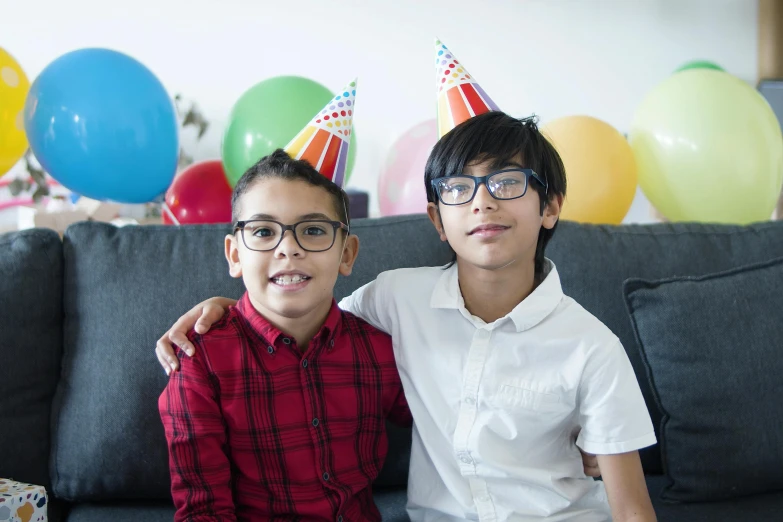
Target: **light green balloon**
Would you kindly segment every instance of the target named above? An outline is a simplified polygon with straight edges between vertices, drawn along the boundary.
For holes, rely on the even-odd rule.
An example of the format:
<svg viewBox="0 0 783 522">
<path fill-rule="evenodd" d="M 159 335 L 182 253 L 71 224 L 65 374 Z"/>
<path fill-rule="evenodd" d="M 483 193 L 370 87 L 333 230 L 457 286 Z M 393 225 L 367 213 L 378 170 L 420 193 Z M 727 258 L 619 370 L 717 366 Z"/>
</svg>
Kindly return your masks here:
<svg viewBox="0 0 783 522">
<path fill-rule="evenodd" d="M 229 117 L 229 122 L 224 133 L 221 155 L 227 179 L 233 187 L 246 170 L 264 156 L 272 153 L 275 149 L 285 147 L 326 105 L 335 95 L 322 85 L 310 79 L 294 76 L 279 76 L 260 82 L 245 92 L 235 104 Z M 354 164 L 356 151 L 355 129 L 351 134 L 352 139 L 348 155 L 344 185 L 348 182 Z"/>
<path fill-rule="evenodd" d="M 709 69 L 721 71 L 724 71 L 724 69 L 718 65 L 712 62 L 705 60 L 694 60 L 686 63 L 677 68 L 674 72 L 679 72 L 687 70 L 696 69 Z"/>
<path fill-rule="evenodd" d="M 783 139 L 779 122 L 766 100 L 754 89 L 742 81 L 724 72 L 705 69 L 692 69 L 672 75 L 652 90 L 637 109 L 629 137 L 637 161 L 639 184 L 650 202 L 669 220 L 745 224 L 769 219 L 777 203 L 783 183 Z"/>
</svg>

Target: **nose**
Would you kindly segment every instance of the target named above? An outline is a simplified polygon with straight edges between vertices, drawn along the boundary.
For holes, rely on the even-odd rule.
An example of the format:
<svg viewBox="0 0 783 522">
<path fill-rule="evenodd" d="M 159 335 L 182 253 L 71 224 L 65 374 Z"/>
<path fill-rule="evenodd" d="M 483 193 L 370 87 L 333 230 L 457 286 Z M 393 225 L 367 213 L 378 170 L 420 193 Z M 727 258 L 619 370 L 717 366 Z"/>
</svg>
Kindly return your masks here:
<svg viewBox="0 0 783 522">
<path fill-rule="evenodd" d="M 275 250 L 275 257 L 280 258 L 297 258 L 303 256 L 305 251 L 301 247 L 296 240 L 294 235 L 293 230 L 284 230 L 281 241 Z"/>
<path fill-rule="evenodd" d="M 485 183 L 482 183 L 478 188 L 476 193 L 471 203 L 473 213 L 476 213 L 488 211 L 492 211 L 497 209 L 497 201 L 490 193 Z"/>
</svg>

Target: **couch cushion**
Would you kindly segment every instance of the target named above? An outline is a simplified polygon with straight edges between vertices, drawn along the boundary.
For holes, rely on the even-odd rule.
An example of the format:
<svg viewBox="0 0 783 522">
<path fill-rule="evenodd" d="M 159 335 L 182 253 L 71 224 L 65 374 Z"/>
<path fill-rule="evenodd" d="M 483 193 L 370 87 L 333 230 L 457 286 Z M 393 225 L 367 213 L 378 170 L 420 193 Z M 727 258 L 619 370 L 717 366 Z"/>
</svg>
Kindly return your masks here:
<svg viewBox="0 0 783 522">
<path fill-rule="evenodd" d="M 224 225 L 185 226 L 181 227 L 152 226 L 116 228 L 102 223 L 83 223 L 69 227 L 64 240 L 64 294 L 65 310 L 63 376 L 57 391 L 52 467 L 55 493 L 64 498 L 83 502 L 128 498 L 170 498 L 167 449 L 156 401 L 167 381 L 154 355 L 155 340 L 185 311 L 205 298 L 217 295 L 239 297 L 243 291 L 241 281 L 229 277 L 223 251 L 223 238 L 230 228 Z M 338 298 L 373 278 L 378 271 L 402 266 L 431 265 L 447 261 L 450 253 L 438 241 L 428 221 L 419 217 L 354 222 L 353 231 L 360 237 L 362 248 L 352 277 L 339 279 L 336 294 Z M 378 484 L 406 484 L 410 442 L 410 430 L 394 430 L 387 462 Z M 424 248 L 431 238 L 437 247 Z"/>
<path fill-rule="evenodd" d="M 628 306 L 653 388 L 654 397 L 664 415 L 661 427 L 661 448 L 665 472 L 672 482 L 662 493 L 664 499 L 682 501 L 716 500 L 783 489 L 783 332 L 783 258 L 773 261 L 697 278 L 689 277 L 672 278 L 660 281 L 629 280 L 625 286 Z"/>
<path fill-rule="evenodd" d="M 50 443 L 50 418 L 52 402 L 59 375 L 62 346 L 62 246 L 59 236 L 52 230 L 35 229 L 0 235 L 0 347 L 0 476 L 23 482 L 42 485 L 50 489 L 48 462 Z"/>
<path fill-rule="evenodd" d="M 149 522 L 170 522 L 174 519 L 175 510 L 171 502 L 163 501 L 127 501 L 112 503 L 84 503 L 73 506 L 66 522 L 136 522 L 140 521 Z"/>
<path fill-rule="evenodd" d="M 647 485 L 657 517 L 658 522 L 780 522 L 783 511 L 783 492 L 777 492 L 715 502 L 681 503 L 673 503 L 662 500 L 659 495 L 668 483 L 668 478 L 658 475 L 646 476 Z"/>
<path fill-rule="evenodd" d="M 118 522 L 136 522 L 140 521 L 149 522 L 169 522 L 173 519 L 175 510 L 170 502 L 128 502 L 93 504 L 82 504 L 74 506 L 67 520 L 69 522 L 103 522 L 107 521 Z M 374 492 L 374 499 L 384 522 L 409 522 L 405 508 L 407 497 L 405 488 L 383 488 Z"/>
<path fill-rule="evenodd" d="M 156 340 L 182 313 L 201 300 L 213 295 L 240 295 L 241 282 L 229 277 L 221 249 L 227 226 L 183 227 L 179 228 L 159 226 L 118 228 L 103 223 L 80 223 L 69 228 L 64 237 L 64 349 L 62 375 L 55 402 L 52 461 L 53 487 L 59 497 L 77 501 L 95 501 L 126 498 L 170 498 L 167 448 L 157 408 L 157 398 L 168 380 L 153 354 Z"/>
<path fill-rule="evenodd" d="M 565 292 L 605 323 L 622 341 L 633 366 L 657 431 L 662 417 L 654 401 L 623 297 L 623 282 L 630 278 L 658 279 L 676 276 L 699 276 L 783 256 L 783 221 L 762 223 L 746 226 L 690 224 L 670 224 L 607 226 L 583 225 L 565 221 L 560 224 L 546 254 L 556 263 Z M 643 464 L 647 473 L 662 473 L 658 446 L 641 450 Z"/>
</svg>

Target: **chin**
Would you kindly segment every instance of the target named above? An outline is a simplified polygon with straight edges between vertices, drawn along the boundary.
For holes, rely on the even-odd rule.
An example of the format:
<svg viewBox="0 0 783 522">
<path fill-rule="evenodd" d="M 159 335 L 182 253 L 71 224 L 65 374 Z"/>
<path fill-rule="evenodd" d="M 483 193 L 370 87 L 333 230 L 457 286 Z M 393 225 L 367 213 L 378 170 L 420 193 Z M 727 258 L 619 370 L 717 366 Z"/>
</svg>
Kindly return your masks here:
<svg viewBox="0 0 783 522">
<path fill-rule="evenodd" d="M 507 267 L 516 263 L 519 257 L 504 255 L 505 256 L 493 255 L 479 255 L 475 252 L 469 256 L 461 256 L 465 261 L 474 266 L 484 270 L 495 270 Z"/>
<path fill-rule="evenodd" d="M 318 305 L 310 300 L 291 298 L 275 298 L 268 301 L 268 309 L 274 313 L 287 318 L 298 318 L 302 317 L 317 307 Z"/>
</svg>

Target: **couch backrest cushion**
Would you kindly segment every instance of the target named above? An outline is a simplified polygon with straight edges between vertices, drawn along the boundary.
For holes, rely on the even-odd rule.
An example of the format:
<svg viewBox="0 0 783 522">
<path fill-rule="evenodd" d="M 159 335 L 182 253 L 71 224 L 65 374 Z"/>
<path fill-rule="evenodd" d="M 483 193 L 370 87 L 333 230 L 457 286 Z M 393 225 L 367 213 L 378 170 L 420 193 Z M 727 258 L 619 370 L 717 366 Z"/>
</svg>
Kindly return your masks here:
<svg viewBox="0 0 783 522">
<path fill-rule="evenodd" d="M 215 295 L 239 297 L 244 289 L 240 280 L 230 279 L 223 253 L 223 239 L 230 227 L 217 225 L 174 227 L 155 226 L 118 228 L 100 223 L 80 223 L 69 228 L 64 239 L 64 297 L 65 309 L 63 375 L 57 391 L 52 469 L 55 493 L 62 498 L 79 501 L 125 498 L 169 498 L 168 455 L 156 401 L 168 379 L 154 356 L 155 341 L 179 316 L 199 301 Z M 432 265 L 448 262 L 450 251 L 440 243 L 425 217 L 356 221 L 353 229 L 361 241 L 362 248 L 352 277 L 340 279 L 336 291 L 338 298 L 372 279 L 378 271 L 404 266 Z M 410 432 L 396 429 L 381 484 L 401 484 L 406 482 Z"/>
<path fill-rule="evenodd" d="M 37 229 L 11 233 L 0 236 L 0 476 L 50 488 L 48 465 L 50 442 L 50 417 L 52 401 L 59 376 L 62 347 L 62 245 L 59 237 L 54 231 Z"/>
<path fill-rule="evenodd" d="M 629 316 L 626 309 L 623 292 L 623 282 L 631 277 L 651 280 L 681 276 L 701 276 L 783 256 L 783 220 L 744 226 L 689 224 L 673 224 L 606 226 L 581 225 L 570 222 L 561 223 L 546 253 L 556 264 L 566 293 L 576 300 L 611 328 L 622 342 L 633 365 L 660 441 L 659 432 L 661 413 L 655 403 Z M 644 468 L 647 473 L 662 473 L 659 445 L 641 451 Z"/>
<path fill-rule="evenodd" d="M 172 322 L 198 301 L 213 295 L 240 296 L 242 283 L 228 276 L 222 245 L 227 226 L 127 227 L 121 229 L 98 223 L 82 223 L 69 228 L 64 241 L 64 298 L 65 307 L 63 377 L 58 388 L 53 439 L 52 468 L 55 493 L 68 499 L 95 500 L 125 497 L 167 498 L 169 485 L 166 448 L 155 401 L 167 381 L 153 354 L 155 341 Z M 623 298 L 622 285 L 630 277 L 653 279 L 682 275 L 703 275 L 783 255 L 783 221 L 742 227 L 688 224 L 610 227 L 562 222 L 546 254 L 557 263 L 565 291 L 602 320 L 620 337 L 634 366 L 657 429 L 660 417 L 652 397 Z M 450 249 L 439 241 L 425 215 L 355 221 L 354 230 L 361 240 L 360 256 L 351 278 L 339 278 L 335 293 L 338 299 L 384 270 L 401 267 L 442 265 L 451 259 Z M 405 481 L 410 432 L 395 429 L 381 484 L 397 484 Z M 660 456 L 656 447 L 642 453 L 646 471 L 660 473 Z"/>
</svg>

